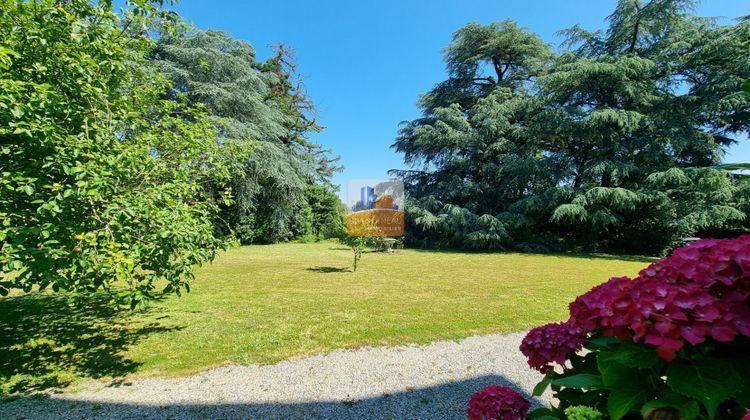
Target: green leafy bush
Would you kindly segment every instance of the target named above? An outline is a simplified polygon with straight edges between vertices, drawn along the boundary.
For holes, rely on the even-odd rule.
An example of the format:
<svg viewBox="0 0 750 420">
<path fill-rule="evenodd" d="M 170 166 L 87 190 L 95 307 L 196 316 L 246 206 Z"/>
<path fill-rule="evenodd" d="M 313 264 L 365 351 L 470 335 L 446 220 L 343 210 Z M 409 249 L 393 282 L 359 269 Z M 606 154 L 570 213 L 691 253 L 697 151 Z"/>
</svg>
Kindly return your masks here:
<svg viewBox="0 0 750 420">
<path fill-rule="evenodd" d="M 564 414 L 568 420 L 601 420 L 603 417 L 602 413 L 595 409 L 590 407 L 584 406 L 573 406 L 565 409 Z"/>
<path fill-rule="evenodd" d="M 636 278 L 613 278 L 582 295 L 570 304 L 570 318 L 567 322 L 549 324 L 530 330 L 522 342 L 521 349 L 531 367 L 546 375 L 532 393 L 539 396 L 549 388 L 560 402 L 556 407 L 539 409 L 529 414 L 529 418 L 585 416 L 591 414 L 581 406 L 607 414 L 608 418 L 616 420 L 627 417 L 686 419 L 738 419 L 747 415 L 750 407 L 750 234 L 734 239 L 698 241 L 643 269 Z"/>
<path fill-rule="evenodd" d="M 218 198 L 227 199 L 223 186 L 230 172 L 231 161 L 226 157 L 235 153 L 217 143 L 215 129 L 201 108 L 189 106 L 181 96 L 163 99 L 169 83 L 158 73 L 147 56 L 155 45 L 148 32 L 175 33 L 181 27 L 175 14 L 160 8 L 161 1 L 133 0 L 120 15 L 114 12 L 112 2 L 80 0 L 23 2 L 0 0 L 0 114 L 0 173 L 0 295 L 17 288 L 27 292 L 35 288 L 66 292 L 74 299 L 97 290 L 124 290 L 119 297 L 133 306 L 144 306 L 160 280 L 167 279 L 166 292 L 188 290 L 194 266 L 212 258 L 224 243 L 213 236 L 212 220 L 217 208 L 213 197 L 206 195 L 205 184 L 216 185 Z"/>
<path fill-rule="evenodd" d="M 647 415 L 653 411 L 672 412 L 685 419 L 704 418 L 741 418 L 750 404 L 750 235 L 736 239 L 700 241 L 675 251 L 673 255 L 649 266 L 636 279 L 614 278 L 579 297 L 570 306 L 571 317 L 566 323 L 548 325 L 531 330 L 520 346 L 532 366 L 547 375 L 534 391 L 537 395 L 550 386 L 561 403 L 556 412 L 572 406 L 585 405 L 606 413 L 614 420 L 633 414 Z"/>
</svg>

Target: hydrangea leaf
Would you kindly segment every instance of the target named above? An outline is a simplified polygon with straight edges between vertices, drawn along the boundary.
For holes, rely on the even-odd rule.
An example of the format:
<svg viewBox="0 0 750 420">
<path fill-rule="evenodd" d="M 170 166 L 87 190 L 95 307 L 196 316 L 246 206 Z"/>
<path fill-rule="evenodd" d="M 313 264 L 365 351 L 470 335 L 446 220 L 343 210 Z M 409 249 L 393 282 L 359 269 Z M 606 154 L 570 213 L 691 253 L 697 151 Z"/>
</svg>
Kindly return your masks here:
<svg viewBox="0 0 750 420">
<path fill-rule="evenodd" d="M 546 407 L 541 407 L 531 411 L 528 416 L 529 419 L 540 420 L 559 419 L 559 416 L 552 410 Z"/>
<path fill-rule="evenodd" d="M 687 420 L 692 420 L 698 417 L 700 413 L 700 408 L 695 400 L 667 390 L 664 395 L 654 400 L 649 401 L 641 407 L 641 415 L 646 419 L 652 410 L 671 408 L 678 410 L 682 419 Z"/>
<path fill-rule="evenodd" d="M 614 420 L 618 420 L 633 411 L 645 401 L 647 397 L 647 388 L 643 387 L 640 382 L 632 382 L 618 386 L 611 391 L 608 397 L 607 406 L 610 417 Z"/>
<path fill-rule="evenodd" d="M 599 388 L 603 387 L 602 376 L 591 374 L 577 374 L 553 380 L 551 384 L 569 388 Z"/>
<path fill-rule="evenodd" d="M 652 347 L 647 346 L 643 344 L 637 344 L 632 342 L 624 341 L 617 349 L 617 351 L 611 353 L 610 359 L 623 365 L 630 368 L 649 368 L 658 363 L 661 360 Z"/>
<path fill-rule="evenodd" d="M 598 337 L 590 339 L 586 342 L 585 347 L 590 350 L 609 350 L 612 345 L 622 342 L 622 340 L 612 337 L 600 336 L 602 337 Z"/>
<path fill-rule="evenodd" d="M 740 390 L 736 396 L 736 399 L 739 404 L 744 407 L 750 407 L 750 358 L 738 358 L 730 360 L 735 370 L 739 375 L 741 379 L 742 385 Z"/>
<path fill-rule="evenodd" d="M 628 358 L 620 356 L 620 348 L 615 352 L 601 352 L 597 354 L 597 363 L 602 376 L 603 385 L 611 389 L 607 402 L 607 406 L 610 417 L 616 420 L 624 416 L 635 409 L 641 404 L 646 401 L 650 388 L 649 384 L 642 379 L 642 376 L 638 370 L 624 364 L 618 360 L 623 359 L 628 360 Z"/>
<path fill-rule="evenodd" d="M 730 363 L 723 360 L 712 358 L 702 358 L 694 360 L 677 360 L 671 363 L 667 370 L 667 384 L 675 391 L 686 396 L 694 398 L 702 403 L 706 409 L 710 417 L 713 417 L 719 404 L 737 395 L 741 387 L 741 379 Z"/>
<path fill-rule="evenodd" d="M 549 386 L 552 381 L 552 377 L 551 374 L 547 374 L 534 388 L 532 394 L 534 396 L 541 396 L 546 390 Z"/>
</svg>

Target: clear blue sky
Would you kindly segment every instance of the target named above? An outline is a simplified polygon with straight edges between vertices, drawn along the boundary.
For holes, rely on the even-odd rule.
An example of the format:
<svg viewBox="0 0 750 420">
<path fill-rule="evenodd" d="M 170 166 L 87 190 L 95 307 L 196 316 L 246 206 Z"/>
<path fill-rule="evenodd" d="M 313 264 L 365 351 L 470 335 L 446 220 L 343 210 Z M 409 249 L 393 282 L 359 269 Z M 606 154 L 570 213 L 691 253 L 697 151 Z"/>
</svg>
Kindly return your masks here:
<svg viewBox="0 0 750 420">
<path fill-rule="evenodd" d="M 341 196 L 345 194 L 347 180 L 386 178 L 388 169 L 404 167 L 401 157 L 390 149 L 401 121 L 412 119 L 419 115 L 415 103 L 419 95 L 447 77 L 440 52 L 450 41 L 452 32 L 471 21 L 486 23 L 511 18 L 539 35 L 550 44 L 557 45 L 556 31 L 579 23 L 587 29 L 599 29 L 614 8 L 616 0 L 469 0 L 305 1 L 301 0 L 273 1 L 183 0 L 175 9 L 199 28 L 223 30 L 252 44 L 262 60 L 269 55 L 269 45 L 283 41 L 296 50 L 299 67 L 310 94 L 318 106 L 321 122 L 327 129 L 312 138 L 341 155 L 345 170 L 334 178 L 334 182 L 342 185 Z M 733 18 L 750 13 L 750 3 L 746 0 L 703 0 L 697 11 L 697 15 Z M 750 141 L 746 140 L 729 151 L 726 161 L 750 161 Z"/>
</svg>

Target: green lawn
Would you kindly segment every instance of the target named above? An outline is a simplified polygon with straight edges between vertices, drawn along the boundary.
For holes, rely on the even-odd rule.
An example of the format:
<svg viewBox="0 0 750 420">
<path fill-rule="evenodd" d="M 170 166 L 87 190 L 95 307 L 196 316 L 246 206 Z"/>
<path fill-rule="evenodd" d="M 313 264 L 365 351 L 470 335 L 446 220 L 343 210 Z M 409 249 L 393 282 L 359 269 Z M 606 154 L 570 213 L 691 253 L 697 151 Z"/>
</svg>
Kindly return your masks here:
<svg viewBox="0 0 750 420">
<path fill-rule="evenodd" d="M 614 275 L 633 275 L 648 262 L 644 259 L 625 260 L 603 256 L 551 256 L 496 253 L 469 253 L 404 250 L 392 254 L 365 253 L 358 273 L 349 272 L 351 251 L 335 243 L 252 246 L 232 249 L 198 271 L 191 293 L 180 298 L 171 296 L 154 303 L 146 313 L 113 313 L 102 300 L 71 311 L 60 298 L 37 294 L 0 299 L 1 328 L 0 345 L 0 390 L 5 393 L 29 387 L 40 388 L 75 383 L 83 378 L 188 374 L 225 363 L 270 363 L 295 356 L 366 345 L 388 345 L 458 338 L 476 334 L 516 331 L 565 318 L 567 303 L 578 294 Z"/>
</svg>

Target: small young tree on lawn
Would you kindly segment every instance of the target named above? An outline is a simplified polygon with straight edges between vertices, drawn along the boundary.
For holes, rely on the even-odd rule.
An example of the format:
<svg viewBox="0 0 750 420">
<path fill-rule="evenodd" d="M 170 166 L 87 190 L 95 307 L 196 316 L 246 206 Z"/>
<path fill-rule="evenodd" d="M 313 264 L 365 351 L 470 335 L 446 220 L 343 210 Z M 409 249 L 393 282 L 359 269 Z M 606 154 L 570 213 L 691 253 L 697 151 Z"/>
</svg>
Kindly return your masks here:
<svg viewBox="0 0 750 420">
<path fill-rule="evenodd" d="M 339 241 L 343 244 L 351 248 L 353 253 L 353 272 L 356 272 L 363 252 L 366 247 L 372 246 L 374 237 L 369 236 L 375 227 L 375 223 L 371 216 L 367 215 L 359 214 L 347 219 L 345 225 L 343 222 L 339 230 Z"/>
</svg>

